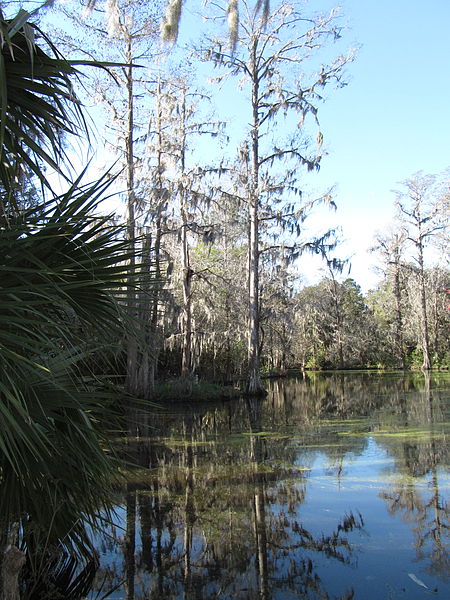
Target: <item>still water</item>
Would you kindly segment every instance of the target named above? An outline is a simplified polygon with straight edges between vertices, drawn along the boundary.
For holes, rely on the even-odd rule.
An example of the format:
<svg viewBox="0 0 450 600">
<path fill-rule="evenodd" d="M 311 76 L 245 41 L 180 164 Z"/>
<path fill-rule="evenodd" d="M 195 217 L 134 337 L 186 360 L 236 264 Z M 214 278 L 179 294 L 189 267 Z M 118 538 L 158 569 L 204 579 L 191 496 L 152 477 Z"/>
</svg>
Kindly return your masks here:
<svg viewBox="0 0 450 600">
<path fill-rule="evenodd" d="M 268 382 L 269 395 L 262 400 L 235 400 L 221 404 L 173 407 L 165 411 L 131 414 L 129 435 L 117 442 L 133 465 L 123 489 L 119 491 L 115 520 L 104 537 L 97 540 L 102 562 L 91 598 L 129 599 L 231 600 L 352 599 L 360 600 L 450 598 L 450 379 L 448 375 L 352 373 L 313 374 Z"/>
</svg>

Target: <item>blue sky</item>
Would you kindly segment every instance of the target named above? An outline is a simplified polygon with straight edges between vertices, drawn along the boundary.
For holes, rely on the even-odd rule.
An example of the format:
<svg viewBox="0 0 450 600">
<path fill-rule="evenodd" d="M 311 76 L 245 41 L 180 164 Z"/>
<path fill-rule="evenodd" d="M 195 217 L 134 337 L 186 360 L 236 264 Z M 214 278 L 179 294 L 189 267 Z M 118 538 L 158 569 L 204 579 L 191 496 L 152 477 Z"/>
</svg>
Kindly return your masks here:
<svg viewBox="0 0 450 600">
<path fill-rule="evenodd" d="M 343 0 L 341 5 L 351 28 L 347 33 L 348 42 L 361 45 L 357 58 L 349 68 L 350 84 L 333 94 L 321 109 L 321 125 L 328 142 L 329 154 L 324 161 L 318 180 L 325 184 L 336 184 L 337 213 L 331 218 L 342 225 L 347 243 L 344 252 L 355 253 L 351 274 L 366 290 L 377 281 L 371 266 L 375 259 L 365 253 L 375 231 L 385 229 L 394 216 L 392 190 L 400 188 L 398 183 L 420 170 L 429 173 L 440 173 L 450 165 L 450 2 L 446 0 Z M 330 3 L 310 1 L 310 6 L 334 6 Z M 318 218 L 328 219 L 324 214 Z"/>
</svg>

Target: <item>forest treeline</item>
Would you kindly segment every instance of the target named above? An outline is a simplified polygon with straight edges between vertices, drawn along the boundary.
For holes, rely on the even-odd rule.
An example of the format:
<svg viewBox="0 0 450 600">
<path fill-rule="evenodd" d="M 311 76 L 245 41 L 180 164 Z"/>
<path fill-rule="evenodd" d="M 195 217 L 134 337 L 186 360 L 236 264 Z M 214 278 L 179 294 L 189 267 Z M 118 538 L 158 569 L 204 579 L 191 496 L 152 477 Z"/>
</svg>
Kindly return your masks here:
<svg viewBox="0 0 450 600">
<path fill-rule="evenodd" d="M 217 6 L 205 14 L 213 23 L 189 51 L 190 62 L 234 94 L 242 87 L 235 113 L 244 130 L 229 133 L 216 89 L 202 90 L 196 69 L 186 67 L 187 50 L 173 52 L 163 59 L 158 41 L 161 29 L 175 23 L 175 3 L 170 3 L 165 18 L 154 6 L 132 1 L 91 8 L 82 20 L 78 3 L 57 4 L 51 12 L 42 11 L 42 25 L 52 32 L 49 38 L 36 28 L 35 33 L 62 63 L 61 51 L 74 62 L 70 78 L 58 91 L 66 98 L 78 72 L 86 75 L 76 90 L 85 105 L 96 99 L 92 114 L 97 121 L 97 144 L 107 158 L 118 162 L 91 191 L 98 201 L 108 193 L 122 199 L 126 209 L 124 219 L 99 217 L 99 202 L 83 207 L 88 238 L 97 226 L 124 247 L 124 261 L 113 267 L 122 274 L 122 288 L 115 291 L 124 330 L 114 339 L 107 333 L 108 352 L 96 361 L 97 375 L 112 370 L 131 395 L 152 399 L 157 381 L 202 379 L 222 383 L 241 382 L 242 389 L 252 394 L 264 393 L 261 376 L 297 369 L 448 367 L 449 358 L 447 291 L 449 285 L 447 264 L 449 208 L 448 173 L 438 177 L 417 173 L 404 182 L 395 197 L 398 217 L 390 232 L 373 241 L 380 260 L 380 285 L 364 296 L 357 283 L 345 275 L 350 263 L 340 257 L 339 230 L 332 229 L 313 236 L 306 234 L 308 217 L 320 205 L 336 208 L 329 190 L 312 197 L 304 189 L 308 171 L 320 169 L 324 136 L 318 121 L 326 90 L 344 85 L 354 53 L 339 45 L 345 31 L 338 10 L 305 19 L 302 3 L 274 2 L 268 15 L 244 0 L 239 15 L 231 17 L 231 8 Z M 24 127 L 38 123 L 36 135 L 8 148 L 4 183 L 9 217 L 32 213 L 33 226 L 45 224 L 47 207 L 61 199 L 43 200 L 41 186 L 52 188 L 44 164 L 65 173 L 71 154 L 59 134 L 81 133 L 88 110 L 74 102 L 72 118 L 64 120 L 49 111 L 23 120 L 30 99 L 16 112 Z M 302 257 L 308 252 L 322 257 L 324 278 L 314 286 L 301 287 Z M 74 328 L 87 349 L 102 344 L 95 329 L 85 328 L 80 320 Z M 61 102 L 45 88 L 58 80 L 44 80 L 38 84 L 35 77 L 33 101 Z M 77 195 L 84 182 L 79 178 L 65 200 Z M 46 116 L 61 129 L 53 132 L 44 125 Z M 215 22 L 228 21 L 231 34 Z M 165 37 L 176 39 L 176 30 Z M 105 180 L 114 179 L 109 189 Z"/>
<path fill-rule="evenodd" d="M 69 55 L 115 61 L 127 65 L 113 71 L 116 85 L 106 71 L 90 72 L 86 86 L 105 125 L 102 131 L 106 146 L 122 168 L 118 181 L 126 211 L 125 222 L 132 267 L 147 270 L 148 282 L 137 289 L 128 285 L 128 311 L 135 321 L 116 364 L 126 364 L 126 390 L 137 396 L 151 398 L 157 381 L 200 378 L 220 382 L 241 381 L 244 391 L 257 394 L 265 391 L 260 375 L 285 371 L 289 368 L 374 368 L 443 367 L 448 365 L 446 290 L 448 286 L 448 262 L 432 259 L 431 246 L 437 247 L 440 260 L 448 251 L 448 176 L 410 175 L 394 198 L 399 216 L 390 233 L 373 242 L 381 261 L 380 286 L 363 297 L 357 283 L 344 277 L 349 263 L 340 257 L 338 229 L 328 230 L 314 236 L 306 234 L 308 218 L 319 205 L 335 208 L 333 195 L 327 190 L 313 196 L 306 191 L 307 172 L 319 169 L 324 152 L 319 107 L 332 89 L 347 85 L 347 69 L 356 53 L 341 45 L 345 30 L 338 10 L 304 19 L 303 3 L 274 2 L 268 15 L 244 0 L 237 16 L 235 4 L 204 9 L 209 24 L 188 50 L 174 51 L 163 59 L 157 42 L 161 26 L 169 39 L 175 39 L 176 2 L 172 2 L 164 19 L 153 7 L 136 2 L 119 3 L 106 17 L 100 5 L 82 22 L 78 7 L 67 2 L 56 10 L 66 18 L 64 27 L 57 17 L 55 33 Z M 308 252 L 322 257 L 325 276 L 318 285 L 301 289 L 302 256 Z M 243 128 L 237 133 L 226 121 L 225 105 L 236 98 L 233 117 Z M 217 86 L 200 87 L 210 77 Z"/>
</svg>

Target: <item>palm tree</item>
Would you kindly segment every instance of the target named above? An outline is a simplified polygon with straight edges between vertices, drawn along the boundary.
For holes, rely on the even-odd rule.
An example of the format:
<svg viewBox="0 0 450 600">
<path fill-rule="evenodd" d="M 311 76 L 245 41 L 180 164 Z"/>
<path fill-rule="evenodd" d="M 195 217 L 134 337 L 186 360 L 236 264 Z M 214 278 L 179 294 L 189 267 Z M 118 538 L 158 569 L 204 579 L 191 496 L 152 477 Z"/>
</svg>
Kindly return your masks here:
<svg viewBox="0 0 450 600">
<path fill-rule="evenodd" d="M 107 191 L 111 179 L 106 175 L 92 184 L 83 185 L 81 175 L 63 195 L 47 200 L 41 198 L 29 209 L 21 202 L 23 179 L 28 171 L 49 188 L 45 167 L 50 166 L 62 172 L 64 159 L 63 135 L 83 132 L 85 125 L 80 105 L 73 92 L 71 79 L 76 73 L 75 65 L 63 59 L 47 37 L 41 37 L 49 53 L 36 44 L 35 34 L 42 33 L 27 21 L 27 14 L 22 10 L 14 19 L 6 20 L 0 12 L 1 59 L 0 64 L 0 365 L 0 549 L 5 545 L 5 538 L 20 523 L 22 548 L 27 556 L 27 569 L 36 575 L 44 561 L 37 561 L 38 555 L 47 556 L 56 549 L 90 556 L 92 551 L 85 523 L 96 523 L 95 516 L 108 509 L 116 464 L 107 451 L 111 446 L 100 422 L 118 413 L 111 379 L 100 376 L 96 367 L 97 357 L 117 354 L 125 337 L 124 282 L 130 280 L 126 265 L 128 242 L 107 217 L 97 215 L 96 210 Z M 0 581 L 2 555 L 0 551 Z"/>
<path fill-rule="evenodd" d="M 0 185 L 3 189 L 1 209 L 5 212 L 8 202 L 13 201 L 22 180 L 28 172 L 37 177 L 45 186 L 50 187 L 45 170 L 48 166 L 64 176 L 64 167 L 70 162 L 63 141 L 63 135 L 89 135 L 81 105 L 75 94 L 73 81 L 78 75 L 77 66 L 88 65 L 106 68 L 108 63 L 66 60 L 51 41 L 38 26 L 29 21 L 30 15 L 22 9 L 13 19 L 6 19 L 0 9 Z"/>
<path fill-rule="evenodd" d="M 125 265 L 127 242 L 110 223 L 107 217 L 93 217 L 92 212 L 109 182 L 102 180 L 90 186 L 73 188 L 55 202 L 33 208 L 8 220 L 0 219 L 0 373 L 0 528 L 7 532 L 13 523 L 21 523 L 23 549 L 27 551 L 28 567 L 36 581 L 40 579 L 36 571 L 47 566 L 47 561 L 38 561 L 36 557 L 43 552 L 47 555 L 57 547 L 69 556 L 74 552 L 90 560 L 92 549 L 85 525 L 99 526 L 95 515 L 107 512 L 111 499 L 111 486 L 118 466 L 106 451 L 111 445 L 101 423 L 117 415 L 117 393 L 108 378 L 97 374 L 93 359 L 116 353 L 124 334 L 121 304 L 123 283 L 127 275 Z"/>
</svg>

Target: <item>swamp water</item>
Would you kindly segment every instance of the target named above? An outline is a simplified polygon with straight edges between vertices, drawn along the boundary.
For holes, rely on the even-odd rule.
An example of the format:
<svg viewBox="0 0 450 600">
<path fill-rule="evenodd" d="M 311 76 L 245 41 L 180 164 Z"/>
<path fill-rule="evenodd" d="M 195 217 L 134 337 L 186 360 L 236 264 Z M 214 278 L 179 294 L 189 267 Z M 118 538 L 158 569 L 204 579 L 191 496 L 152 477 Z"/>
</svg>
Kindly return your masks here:
<svg viewBox="0 0 450 600">
<path fill-rule="evenodd" d="M 114 525 L 96 543 L 102 559 L 91 597 L 134 600 L 281 599 L 356 599 L 360 600 L 450 598 L 450 377 L 446 375 L 360 373 L 315 374 L 268 382 L 269 395 L 261 400 L 234 400 L 223 404 L 171 407 L 165 411 L 132 414 L 129 435 L 119 442 L 124 455 L 134 464 L 116 510 Z"/>
</svg>

